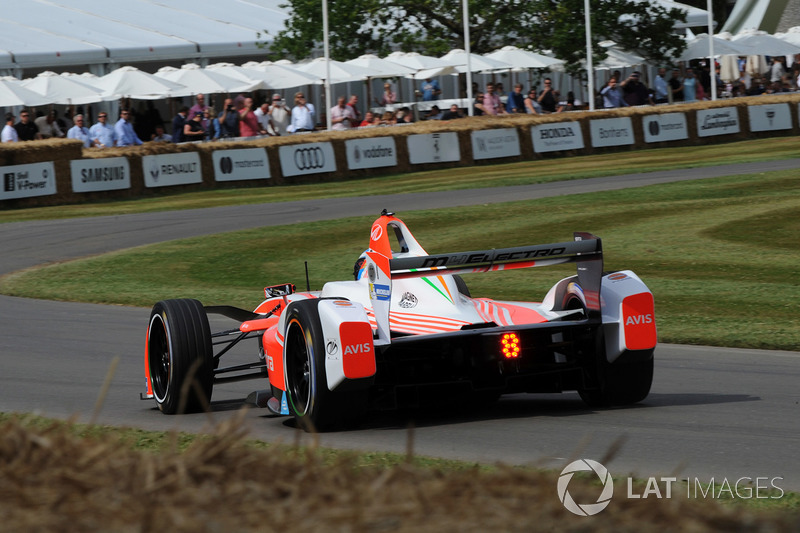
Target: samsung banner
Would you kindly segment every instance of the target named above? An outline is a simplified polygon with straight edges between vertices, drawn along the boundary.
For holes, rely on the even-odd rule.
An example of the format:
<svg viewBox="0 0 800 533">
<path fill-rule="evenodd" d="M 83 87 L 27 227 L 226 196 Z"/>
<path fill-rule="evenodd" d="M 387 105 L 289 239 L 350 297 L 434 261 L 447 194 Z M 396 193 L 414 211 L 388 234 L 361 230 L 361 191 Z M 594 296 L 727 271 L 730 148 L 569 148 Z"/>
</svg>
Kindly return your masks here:
<svg viewBox="0 0 800 533">
<path fill-rule="evenodd" d="M 540 153 L 569 150 L 582 149 L 585 147 L 580 124 L 577 122 L 564 122 L 560 123 L 550 123 L 531 127 L 531 132 L 533 147 L 535 152 Z"/>
<path fill-rule="evenodd" d="M 631 117 L 622 117 L 618 118 L 590 120 L 590 131 L 592 147 L 605 147 L 629 145 L 634 144 L 634 137 Z"/>
<path fill-rule="evenodd" d="M 271 178 L 267 153 L 265 148 L 250 148 L 246 149 L 217 150 L 212 152 L 212 157 L 215 181 L 231 181 L 246 180 L 267 179 Z"/>
<path fill-rule="evenodd" d="M 723 108 L 716 108 L 697 111 L 697 136 L 704 137 L 737 133 L 740 131 L 738 112 L 736 107 L 727 107 Z"/>
<path fill-rule="evenodd" d="M 506 129 L 496 129 L 478 130 L 471 133 L 472 148 L 473 156 L 475 160 L 512 157 L 521 155 L 518 134 L 516 128 L 508 128 Z"/>
<path fill-rule="evenodd" d="M 686 117 L 684 113 L 665 113 L 646 116 L 642 118 L 642 124 L 645 142 L 650 143 L 666 141 L 672 141 L 688 139 L 688 129 Z"/>
<path fill-rule="evenodd" d="M 411 135 L 407 137 L 407 143 L 409 155 L 409 162 L 412 164 L 418 164 L 461 161 L 461 156 L 457 133 L 453 132 L 446 132 L 444 133 L 421 134 Z"/>
<path fill-rule="evenodd" d="M 756 105 L 747 106 L 750 126 L 750 131 L 771 131 L 792 129 L 792 120 L 790 108 L 788 103 L 776 103 L 778 104 Z"/>
<path fill-rule="evenodd" d="M 334 150 L 330 142 L 310 143 L 279 146 L 279 157 L 283 177 L 331 172 L 336 172 L 336 166 Z"/>
<path fill-rule="evenodd" d="M 116 157 L 112 158 L 76 160 L 70 161 L 72 188 L 73 192 L 80 193 L 129 189 L 131 185 L 129 163 L 127 157 Z"/>
<path fill-rule="evenodd" d="M 54 166 L 53 162 L 43 162 L 0 167 L 0 172 L 3 177 L 3 186 L 0 192 L 0 200 L 4 200 L 51 195 L 56 194 L 56 184 Z"/>
<path fill-rule="evenodd" d="M 397 157 L 395 141 L 394 137 L 378 137 L 374 138 L 353 139 L 345 141 L 345 145 L 348 167 L 350 170 L 397 166 Z"/>
<path fill-rule="evenodd" d="M 202 173 L 199 155 L 196 151 L 183 153 L 143 156 L 142 162 L 145 186 L 149 188 L 187 184 L 202 183 Z"/>
</svg>

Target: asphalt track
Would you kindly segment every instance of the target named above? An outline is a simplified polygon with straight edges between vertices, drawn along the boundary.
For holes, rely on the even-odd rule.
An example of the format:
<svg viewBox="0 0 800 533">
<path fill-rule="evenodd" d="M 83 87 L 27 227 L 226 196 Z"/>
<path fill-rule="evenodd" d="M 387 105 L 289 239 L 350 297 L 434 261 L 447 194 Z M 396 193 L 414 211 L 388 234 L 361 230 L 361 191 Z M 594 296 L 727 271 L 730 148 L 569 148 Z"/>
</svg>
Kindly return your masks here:
<svg viewBox="0 0 800 533">
<path fill-rule="evenodd" d="M 711 478 L 733 482 L 743 477 L 766 479 L 785 490 L 800 491 L 800 462 L 795 459 L 800 442 L 799 405 L 800 353 L 668 345 L 657 348 L 655 377 L 651 395 L 637 407 L 591 411 L 574 395 L 514 395 L 473 411 L 416 413 L 411 431 L 405 414 L 377 414 L 358 430 L 321 435 L 321 445 L 351 449 L 405 452 L 412 446 L 413 453 L 473 461 L 539 465 L 561 469 L 568 459 L 582 457 L 603 461 L 615 478 L 634 473 L 641 477 L 674 475 L 708 484 Z M 137 399 L 144 388 L 142 352 L 149 309 L 46 301 L 0 296 L 0 412 L 32 412 L 61 419 L 76 415 L 79 420 L 160 430 L 205 431 L 211 424 L 231 417 L 243 406 L 243 398 L 260 384 L 252 381 L 215 387 L 212 413 L 169 417 L 156 412 L 152 403 Z M 136 215 L 0 224 L 0 275 L 32 266 L 173 239 L 255 227 L 376 214 L 384 207 L 402 214 L 411 210 L 466 206 L 649 185 L 657 183 L 798 168 L 800 159 L 700 168 L 516 187 L 279 203 Z M 253 437 L 269 441 L 295 442 L 296 434 L 284 418 L 272 418 L 265 410 L 249 409 L 244 419 Z M 106 397 L 96 406 L 106 376 L 116 357 L 120 359 Z M 302 434 L 302 442 L 310 443 L 312 437 Z"/>
</svg>

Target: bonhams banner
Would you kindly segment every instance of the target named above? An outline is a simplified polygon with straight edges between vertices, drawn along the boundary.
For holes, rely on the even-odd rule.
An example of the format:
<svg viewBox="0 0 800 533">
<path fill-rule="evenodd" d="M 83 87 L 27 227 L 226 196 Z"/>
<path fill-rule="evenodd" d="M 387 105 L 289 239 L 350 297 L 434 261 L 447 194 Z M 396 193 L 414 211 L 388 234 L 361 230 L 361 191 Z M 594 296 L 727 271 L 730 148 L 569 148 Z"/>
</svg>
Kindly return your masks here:
<svg viewBox="0 0 800 533">
<path fill-rule="evenodd" d="M 631 118 L 629 117 L 616 118 L 592 120 L 590 122 L 591 141 L 593 147 L 605 147 L 631 145 L 634 144 L 634 135 Z"/>
</svg>

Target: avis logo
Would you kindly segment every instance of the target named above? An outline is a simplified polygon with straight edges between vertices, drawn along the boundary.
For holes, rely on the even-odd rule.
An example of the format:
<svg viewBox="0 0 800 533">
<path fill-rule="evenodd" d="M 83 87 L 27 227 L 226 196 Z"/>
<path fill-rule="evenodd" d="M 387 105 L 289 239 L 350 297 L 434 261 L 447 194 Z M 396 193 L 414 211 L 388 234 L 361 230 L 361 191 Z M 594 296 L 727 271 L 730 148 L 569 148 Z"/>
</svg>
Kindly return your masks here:
<svg viewBox="0 0 800 533">
<path fill-rule="evenodd" d="M 652 314 L 644 314 L 642 315 L 631 315 L 626 318 L 625 325 L 638 325 L 649 324 L 653 323 L 654 319 Z"/>
<path fill-rule="evenodd" d="M 351 344 L 345 345 L 344 351 L 344 355 L 368 354 L 371 350 L 371 345 L 368 341 L 364 343 Z"/>
</svg>

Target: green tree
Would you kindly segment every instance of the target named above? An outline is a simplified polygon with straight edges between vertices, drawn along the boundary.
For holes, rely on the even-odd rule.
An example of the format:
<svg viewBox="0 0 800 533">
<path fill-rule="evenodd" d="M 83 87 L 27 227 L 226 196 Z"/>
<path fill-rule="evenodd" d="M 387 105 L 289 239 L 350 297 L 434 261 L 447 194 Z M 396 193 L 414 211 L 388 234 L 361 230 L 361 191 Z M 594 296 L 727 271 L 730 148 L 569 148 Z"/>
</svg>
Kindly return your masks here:
<svg viewBox="0 0 800 533">
<path fill-rule="evenodd" d="M 461 2 L 456 0 L 330 0 L 329 5 L 329 38 L 332 58 L 345 61 L 365 53 L 374 53 L 382 56 L 394 49 L 440 55 L 454 48 L 463 48 L 464 39 Z M 584 0 L 469 0 L 470 20 L 470 48 L 475 53 L 486 53 L 508 44 L 535 50 L 550 50 L 559 58 L 565 60 L 568 72 L 576 75 L 582 68 L 580 61 L 585 57 Z M 685 19 L 682 11 L 630 0 L 591 0 L 594 57 L 598 60 L 605 58 L 605 49 L 596 44 L 602 40 L 613 40 L 623 48 L 655 62 L 662 62 L 682 51 L 683 41 L 672 31 L 676 21 Z M 299 60 L 308 57 L 322 46 L 322 0 L 290 0 L 281 6 L 291 12 L 285 29 L 275 35 L 266 35 L 272 60 L 287 57 Z"/>
</svg>

